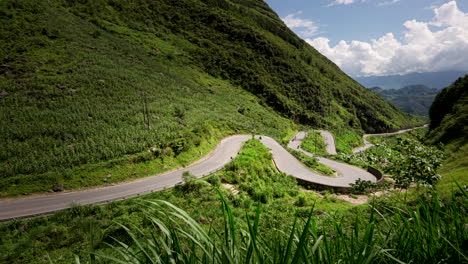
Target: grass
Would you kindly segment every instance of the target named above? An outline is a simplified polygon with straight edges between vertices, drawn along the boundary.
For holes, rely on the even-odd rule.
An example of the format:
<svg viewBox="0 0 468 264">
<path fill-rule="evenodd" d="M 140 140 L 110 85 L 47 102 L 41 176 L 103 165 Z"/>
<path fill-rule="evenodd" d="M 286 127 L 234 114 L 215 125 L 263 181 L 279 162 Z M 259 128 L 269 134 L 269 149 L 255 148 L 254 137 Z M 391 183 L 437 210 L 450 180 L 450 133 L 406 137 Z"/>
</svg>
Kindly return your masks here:
<svg viewBox="0 0 468 264">
<path fill-rule="evenodd" d="M 297 129 L 293 122 L 319 126 L 364 129 L 386 129 L 418 122 L 415 118 L 397 111 L 378 97 L 352 80 L 288 29 L 264 2 L 238 1 L 209 1 L 183 0 L 176 6 L 169 0 L 143 1 L 138 5 L 123 1 L 104 0 L 75 2 L 71 1 L 49 1 L 7 0 L 0 3 L 0 40 L 0 91 L 8 95 L 0 100 L 0 138 L 4 143 L 0 151 L 1 197 L 48 191 L 54 184 L 63 183 L 67 189 L 101 185 L 103 167 L 111 166 L 119 159 L 125 164 L 127 156 L 135 156 L 135 160 L 152 158 L 145 152 L 154 148 L 158 161 L 149 166 L 155 170 L 136 172 L 141 176 L 158 172 L 175 164 L 154 165 L 165 161 L 165 156 L 187 163 L 196 157 L 179 158 L 180 153 L 206 152 L 198 146 L 216 140 L 209 133 L 217 133 L 217 138 L 236 133 L 252 133 L 270 135 L 281 141 Z M 113 177 L 123 181 L 132 178 L 133 173 Z M 96 166 L 98 171 L 88 171 Z M 116 169 L 109 173 L 119 174 Z"/>
<path fill-rule="evenodd" d="M 335 263 L 340 261 L 351 262 L 392 262 L 397 259 L 403 262 L 434 263 L 445 259 L 449 262 L 458 263 L 465 261 L 463 246 L 467 238 L 462 229 L 466 220 L 466 194 L 460 189 L 451 189 L 447 200 L 437 192 L 422 188 L 374 200 L 369 205 L 354 207 L 328 192 L 321 195 L 312 191 L 302 191 L 294 179 L 276 171 L 267 148 L 256 139 L 246 142 L 240 154 L 222 171 L 199 180 L 160 192 L 122 201 L 96 206 L 77 206 L 51 215 L 0 223 L 1 255 L 0 262 L 13 263 L 37 263 L 51 259 L 57 263 L 69 263 L 75 261 L 75 255 L 79 257 L 81 262 L 113 263 L 119 260 L 127 262 L 131 259 L 135 262 L 167 261 L 179 257 L 181 261 L 212 262 L 225 262 L 229 259 L 244 261 L 249 259 L 253 262 L 278 262 L 286 259 L 300 261 Z M 235 196 L 219 185 L 223 182 L 232 183 L 240 192 Z M 223 198 L 214 190 L 217 185 Z M 255 242 L 256 246 L 249 252 L 250 245 Z M 300 243 L 302 236 L 307 243 Z M 165 254 L 169 248 L 173 254 Z"/>
<path fill-rule="evenodd" d="M 324 263 L 351 262 L 355 263 L 398 262 L 435 263 L 446 261 L 450 263 L 459 263 L 468 261 L 468 257 L 464 254 L 463 243 L 468 240 L 468 235 L 463 231 L 466 218 L 466 206 L 467 194 L 460 189 L 461 196 L 448 205 L 443 207 L 436 195 L 414 207 L 406 206 L 399 208 L 371 206 L 366 217 L 356 216 L 352 224 L 344 224 L 335 219 L 329 219 L 331 226 L 327 227 L 313 216 L 314 209 L 310 210 L 309 217 L 304 221 L 295 221 L 291 228 L 276 233 L 274 240 L 265 239 L 260 229 L 263 223 L 261 207 L 257 207 L 253 216 L 244 218 L 247 224 L 244 228 L 240 228 L 228 201 L 220 194 L 223 223 L 220 229 L 211 226 L 208 230 L 202 226 L 186 212 L 165 201 L 146 201 L 145 214 L 153 229 L 149 234 L 135 227 L 123 226 L 129 237 L 131 244 L 116 240 L 122 244 L 112 248 L 111 254 L 94 254 L 99 261 L 109 261 L 119 263 L 170 263 L 179 261 L 197 263 Z"/>
<path fill-rule="evenodd" d="M 300 161 L 307 167 L 311 169 L 313 171 L 325 176 L 333 177 L 337 176 L 335 171 L 320 163 L 316 159 L 305 154 L 299 151 L 293 149 L 289 149 L 290 152 Z"/>
<path fill-rule="evenodd" d="M 353 149 L 354 149 L 363 145 L 362 133 L 361 135 L 357 130 L 342 129 L 333 129 L 335 130 L 331 130 L 331 131 L 335 138 L 335 142 L 337 151 L 337 153 L 342 153 L 351 154 Z"/>
<path fill-rule="evenodd" d="M 302 148 L 308 152 L 324 156 L 328 156 L 328 151 L 327 153 L 326 148 L 324 141 L 324 139 L 321 135 L 320 132 L 314 131 L 310 132 L 309 132 L 302 142 L 301 147 Z"/>
<path fill-rule="evenodd" d="M 64 263 L 74 262 L 74 254 L 80 256 L 82 263 L 86 261 L 90 245 L 89 230 L 94 230 L 94 246 L 96 253 L 105 254 L 111 252 L 106 243 L 117 245 L 112 238 L 116 238 L 130 243 L 130 237 L 126 235 L 125 228 L 114 224 L 117 222 L 137 227 L 148 234 L 152 231 L 151 223 L 141 211 L 142 205 L 141 199 L 150 201 L 165 200 L 183 209 L 207 229 L 210 225 L 221 228 L 223 216 L 219 206 L 220 199 L 213 187 L 218 187 L 230 205 L 239 227 L 245 228 L 248 224 L 242 219 L 248 211 L 249 216 L 255 216 L 252 212 L 258 203 L 262 203 L 262 218 L 268 221 L 258 228 L 263 233 L 273 236 L 277 230 L 285 230 L 292 224 L 295 217 L 305 219 L 315 203 L 316 215 L 327 215 L 345 211 L 352 207 L 349 203 L 330 197 L 322 200 L 316 192 L 302 192 L 295 179 L 278 172 L 271 159 L 271 155 L 266 147 L 257 140 L 246 141 L 240 154 L 224 169 L 217 173 L 191 183 L 187 186 L 182 185 L 159 192 L 145 195 L 140 199 L 136 198 L 95 206 L 78 206 L 46 216 L 0 223 L 0 235 L 2 239 L 0 245 L 0 263 L 37 263 L 49 255 L 55 262 Z M 234 196 L 230 191 L 221 187 L 221 182 L 231 182 L 240 192 Z M 295 205 L 300 198 L 305 202 L 300 206 Z"/>
<path fill-rule="evenodd" d="M 436 187 L 440 194 L 444 194 L 444 197 L 450 197 L 450 193 L 454 190 L 458 189 L 457 183 L 465 188 L 468 184 L 468 179 L 467 175 L 468 167 L 468 143 L 459 147 L 455 148 L 456 150 L 450 153 L 448 158 L 444 164 L 439 170 L 439 173 L 443 176 L 440 181 Z M 447 149 L 452 149 L 456 146 L 451 145 L 447 145 Z"/>
</svg>

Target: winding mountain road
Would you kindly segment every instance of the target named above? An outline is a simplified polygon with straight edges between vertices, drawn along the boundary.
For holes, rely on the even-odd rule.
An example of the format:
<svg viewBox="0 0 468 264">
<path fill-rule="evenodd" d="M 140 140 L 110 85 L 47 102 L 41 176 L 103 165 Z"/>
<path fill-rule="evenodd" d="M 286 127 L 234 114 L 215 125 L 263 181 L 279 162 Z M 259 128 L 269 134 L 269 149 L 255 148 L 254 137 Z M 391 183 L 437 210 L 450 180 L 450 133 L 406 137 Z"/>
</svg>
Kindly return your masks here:
<svg viewBox="0 0 468 264">
<path fill-rule="evenodd" d="M 363 169 L 347 164 L 315 155 L 304 150 L 300 147 L 303 140 L 308 134 L 305 132 L 298 132 L 288 144 L 288 148 L 294 149 L 303 153 L 311 157 L 315 158 L 321 163 L 337 172 L 338 177 L 332 177 L 320 176 L 316 177 L 310 182 L 318 183 L 324 185 L 335 187 L 349 187 L 351 183 L 355 183 L 357 179 L 367 180 L 375 183 L 377 181 L 375 176 Z M 327 147 L 327 151 L 331 154 L 336 154 L 336 150 L 334 141 L 332 133 L 327 132 L 324 136 L 326 143 L 327 141 L 326 137 L 332 137 L 328 139 L 329 144 Z M 296 174 L 290 174 L 296 177 Z"/>
<path fill-rule="evenodd" d="M 363 135 L 364 145 L 364 146 L 353 149 L 353 153 L 355 153 L 363 151 L 375 145 L 367 141 L 367 137 L 372 136 L 389 136 L 403 133 L 416 129 L 423 128 L 428 126 L 428 124 L 425 124 L 425 125 L 417 127 L 406 129 L 400 130 L 393 132 L 387 133 L 369 134 L 367 134 Z"/>
<path fill-rule="evenodd" d="M 248 135 L 235 135 L 223 139 L 213 151 L 200 161 L 188 167 L 130 182 L 112 185 L 98 188 L 51 194 L 30 196 L 23 198 L 0 199 L 0 221 L 49 213 L 68 208 L 73 204 L 78 204 L 82 205 L 103 203 L 111 201 L 124 199 L 155 191 L 159 191 L 181 183 L 183 172 L 188 171 L 199 178 L 210 174 L 221 169 L 235 157 L 241 149 L 243 143 L 253 137 Z M 291 154 L 272 138 L 265 136 L 255 136 L 270 149 L 275 163 L 279 171 L 306 181 L 334 187 L 347 187 L 358 178 L 369 180 L 375 182 L 376 178 L 364 170 L 342 163 L 320 157 L 316 157 L 320 162 L 338 172 L 339 177 L 333 178 L 320 175 L 311 171 L 307 168 Z M 299 132 L 287 146 L 297 150 L 306 135 L 305 132 Z M 329 148 L 333 148 L 332 152 L 336 153 L 333 136 L 325 130 L 323 134 Z M 313 155 L 299 148 L 303 152 L 308 155 Z"/>
</svg>

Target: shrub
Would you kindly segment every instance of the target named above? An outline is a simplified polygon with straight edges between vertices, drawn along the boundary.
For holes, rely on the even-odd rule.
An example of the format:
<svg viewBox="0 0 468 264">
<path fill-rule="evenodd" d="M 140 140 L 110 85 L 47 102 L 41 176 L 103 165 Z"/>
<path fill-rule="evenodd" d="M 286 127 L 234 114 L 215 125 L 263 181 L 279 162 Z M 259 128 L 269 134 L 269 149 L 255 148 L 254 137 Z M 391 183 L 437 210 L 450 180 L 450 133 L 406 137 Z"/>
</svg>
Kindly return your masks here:
<svg viewBox="0 0 468 264">
<path fill-rule="evenodd" d="M 303 207 L 307 205 L 307 199 L 304 195 L 300 195 L 297 197 L 297 201 L 294 204 L 294 205 L 299 207 Z"/>
<path fill-rule="evenodd" d="M 372 182 L 367 180 L 363 180 L 359 178 L 355 181 L 354 185 L 352 182 L 350 185 L 352 188 L 353 192 L 358 193 L 365 193 L 374 188 L 377 186 L 376 184 Z"/>
</svg>

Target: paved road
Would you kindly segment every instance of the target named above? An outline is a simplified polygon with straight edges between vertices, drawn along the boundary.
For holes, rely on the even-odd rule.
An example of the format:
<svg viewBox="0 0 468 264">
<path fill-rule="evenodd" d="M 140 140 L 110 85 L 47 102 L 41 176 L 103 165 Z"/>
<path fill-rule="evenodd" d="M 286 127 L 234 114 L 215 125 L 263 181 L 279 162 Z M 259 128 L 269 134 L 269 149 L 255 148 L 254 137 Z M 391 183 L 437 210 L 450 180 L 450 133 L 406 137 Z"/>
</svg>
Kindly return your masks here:
<svg viewBox="0 0 468 264">
<path fill-rule="evenodd" d="M 364 146 L 353 149 L 353 153 L 355 153 L 363 151 L 375 145 L 367 141 L 367 137 L 372 136 L 389 136 L 399 134 L 410 131 L 412 130 L 421 128 L 426 127 L 429 125 L 427 124 L 422 126 L 407 129 L 399 130 L 395 132 L 387 133 L 371 134 L 367 134 L 363 135 L 364 145 Z"/>
<path fill-rule="evenodd" d="M 368 180 L 373 182 L 377 182 L 375 176 L 363 169 L 347 164 L 336 161 L 329 159 L 317 156 L 302 149 L 300 146 L 303 140 L 307 134 L 306 132 L 298 132 L 293 138 L 294 140 L 289 141 L 288 147 L 299 151 L 307 155 L 315 158 L 321 163 L 337 172 L 338 177 L 331 178 L 333 177 L 318 176 L 321 178 L 314 178 L 313 182 L 319 183 L 330 186 L 345 187 L 349 187 L 349 183 L 355 183 L 356 179 Z M 336 148 L 332 150 L 327 148 L 330 154 L 336 154 Z M 326 136 L 330 136 L 333 138 L 332 134 L 328 132 Z M 290 174 L 293 175 L 297 178 L 297 174 Z"/>
<path fill-rule="evenodd" d="M 83 205 L 100 203 L 127 198 L 154 191 L 158 191 L 175 185 L 182 182 L 182 172 L 188 171 L 197 177 L 202 177 L 212 173 L 224 167 L 233 158 L 237 155 L 240 150 L 243 143 L 253 136 L 237 135 L 223 139 L 213 152 L 208 155 L 204 160 L 186 168 L 126 183 L 93 189 L 38 196 L 34 196 L 16 199 L 8 199 L 0 200 L 0 220 L 4 220 L 48 213 L 68 208 L 74 203 Z M 271 151 L 276 165 L 279 170 L 289 175 L 308 181 L 331 186 L 341 187 L 345 187 L 354 182 L 358 174 L 362 173 L 360 169 L 344 164 L 322 158 L 318 160 L 336 171 L 342 176 L 337 178 L 325 177 L 311 171 L 307 168 L 278 143 L 274 139 L 264 136 L 257 136 Z M 300 144 L 305 134 L 300 133 L 295 137 L 299 139 L 291 144 Z M 375 181 L 375 178 L 370 176 L 364 178 Z"/>
<path fill-rule="evenodd" d="M 335 142 L 334 136 L 329 132 L 324 130 L 316 130 L 321 134 L 324 139 L 326 150 L 329 154 L 335 155 L 337 154 Z"/>
<path fill-rule="evenodd" d="M 247 135 L 235 135 L 222 140 L 216 148 L 206 157 L 199 162 L 188 167 L 170 172 L 126 183 L 92 189 L 21 198 L 0 200 L 0 221 L 48 213 L 68 208 L 73 204 L 95 204 L 132 197 L 154 191 L 158 191 L 173 186 L 182 182 L 182 172 L 188 171 L 199 178 L 210 174 L 224 167 L 233 158 L 238 154 L 243 143 L 252 137 Z M 282 172 L 307 181 L 337 187 L 347 187 L 358 178 L 375 181 L 375 177 L 361 169 L 321 157 L 317 157 L 320 162 L 337 171 L 340 177 L 333 178 L 320 175 L 312 172 L 307 168 L 271 137 L 257 137 L 271 150 L 276 167 Z M 296 135 L 296 140 L 290 142 L 289 146 L 296 150 L 306 135 L 303 131 Z M 384 134 L 389 135 L 409 131 L 407 130 Z M 325 140 L 332 135 L 325 132 Z M 299 149 L 308 155 L 313 155 L 304 151 Z M 331 139 L 327 145 L 331 146 Z"/>
</svg>

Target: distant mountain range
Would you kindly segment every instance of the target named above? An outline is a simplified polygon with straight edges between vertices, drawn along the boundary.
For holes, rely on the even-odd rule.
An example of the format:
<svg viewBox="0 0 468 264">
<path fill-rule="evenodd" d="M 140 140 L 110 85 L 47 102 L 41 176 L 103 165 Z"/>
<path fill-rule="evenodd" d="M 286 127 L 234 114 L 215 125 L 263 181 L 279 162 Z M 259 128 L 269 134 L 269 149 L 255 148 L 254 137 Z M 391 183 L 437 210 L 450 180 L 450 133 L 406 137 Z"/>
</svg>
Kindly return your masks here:
<svg viewBox="0 0 468 264">
<path fill-rule="evenodd" d="M 424 85 L 412 85 L 397 89 L 384 89 L 380 87 L 374 87 L 369 89 L 377 93 L 385 99 L 393 104 L 401 110 L 408 113 L 420 115 L 424 116 L 428 116 L 429 109 L 437 94 L 439 90 L 435 88 L 430 88 Z"/>
<path fill-rule="evenodd" d="M 419 73 L 414 73 L 403 75 L 378 76 L 362 77 L 357 77 L 354 79 L 363 85 L 363 86 L 368 87 L 380 87 L 384 89 L 397 89 L 408 86 L 418 84 L 424 85 L 428 87 L 433 88 L 441 89 L 450 85 L 456 80 L 461 77 L 468 73 L 468 72 L 458 71 L 450 71 L 448 72 L 441 72 Z"/>
</svg>

